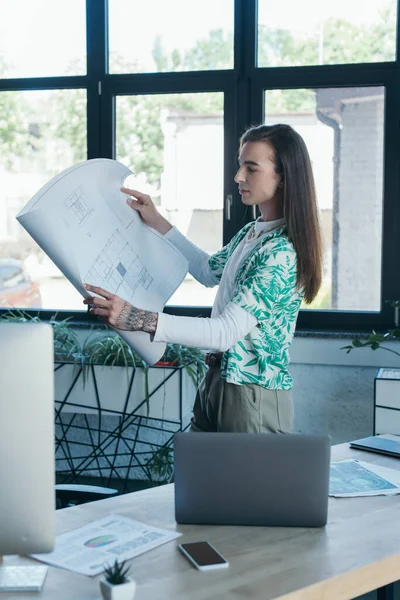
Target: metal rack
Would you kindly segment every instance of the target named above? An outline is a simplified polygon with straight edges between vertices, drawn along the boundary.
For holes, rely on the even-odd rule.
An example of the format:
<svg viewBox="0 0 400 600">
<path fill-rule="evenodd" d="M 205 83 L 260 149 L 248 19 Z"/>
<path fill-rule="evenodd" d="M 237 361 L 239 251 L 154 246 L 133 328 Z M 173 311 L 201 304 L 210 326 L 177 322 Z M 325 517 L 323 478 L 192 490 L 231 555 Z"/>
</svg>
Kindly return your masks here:
<svg viewBox="0 0 400 600">
<path fill-rule="evenodd" d="M 190 422 L 189 411 L 184 411 L 183 392 L 184 366 L 148 367 L 149 381 L 157 368 L 158 380 L 162 369 L 162 379 L 146 394 L 143 390 L 143 397 L 139 396 L 134 384 L 140 373 L 143 377 L 143 369 L 132 367 L 128 370 L 119 366 L 111 369 L 123 369 L 128 375 L 125 396 L 117 408 L 113 408 L 114 401 L 108 395 L 105 403 L 95 365 L 86 366 L 85 373 L 80 366 L 71 371 L 71 364 L 59 363 L 55 365 L 56 383 L 63 369 L 69 368 L 72 377 L 65 377 L 71 383 L 62 390 L 61 397 L 56 385 L 55 421 L 56 471 L 58 483 L 79 483 L 84 476 L 97 478 L 100 486 L 118 485 L 122 493 L 129 491 L 131 480 L 145 480 L 157 484 L 167 473 L 172 460 L 172 443 L 175 432 L 187 429 Z M 171 390 L 171 383 L 179 396 L 174 398 L 173 416 L 168 410 L 168 418 L 153 418 L 164 416 L 160 414 L 152 414 L 152 400 L 169 387 Z M 92 393 L 87 393 L 90 384 Z"/>
</svg>

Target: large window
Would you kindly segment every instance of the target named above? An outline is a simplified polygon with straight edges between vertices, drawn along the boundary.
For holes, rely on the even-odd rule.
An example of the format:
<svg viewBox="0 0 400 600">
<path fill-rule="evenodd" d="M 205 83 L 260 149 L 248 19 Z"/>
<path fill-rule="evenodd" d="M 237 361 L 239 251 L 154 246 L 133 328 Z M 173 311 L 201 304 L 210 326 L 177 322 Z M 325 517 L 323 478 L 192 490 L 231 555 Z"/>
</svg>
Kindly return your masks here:
<svg viewBox="0 0 400 600">
<path fill-rule="evenodd" d="M 79 89 L 10 91 L 0 93 L 0 268 L 0 307 L 58 310 L 81 310 L 82 300 L 78 293 L 18 222 L 15 217 L 27 202 L 47 181 L 64 169 L 85 159 L 87 154 L 86 135 L 86 91 Z M 23 277 L 9 277 L 10 269 L 23 273 Z"/>
<path fill-rule="evenodd" d="M 324 242 L 324 278 L 318 298 L 300 312 L 298 327 L 310 329 L 371 330 L 393 325 L 392 301 L 400 299 L 397 258 L 400 254 L 400 145 L 397 126 L 400 121 L 400 41 L 396 37 L 400 0 L 345 1 L 295 0 L 206 0 L 200 4 L 181 0 L 149 0 L 144 4 L 134 0 L 5 0 L 0 3 L 0 310 L 12 307 L 86 319 L 80 296 L 14 219 L 19 210 L 53 175 L 87 158 L 105 157 L 119 160 L 134 172 L 132 185 L 151 195 L 165 216 L 193 242 L 212 254 L 254 216 L 242 203 L 234 180 L 239 137 L 251 123 L 290 123 L 304 137 L 313 163 Z M 169 302 L 168 311 L 181 314 L 208 315 L 217 290 L 204 288 L 188 276 Z"/>
<path fill-rule="evenodd" d="M 259 0 L 258 34 L 258 66 L 265 67 L 320 65 L 392 61 L 396 60 L 396 19 L 397 11 L 396 0 L 337 0 L 333 2 L 318 0 L 303 0 L 299 2 L 292 0 L 282 0 L 278 3 L 273 0 Z"/>
<path fill-rule="evenodd" d="M 190 2 L 186 0 L 148 0 L 144 3 L 140 0 L 109 0 L 109 66 L 110 73 L 131 73 L 206 70 L 233 68 L 233 24 L 234 4 L 232 0 L 203 0 L 199 2 Z"/>
<path fill-rule="evenodd" d="M 222 245 L 223 217 L 223 96 L 218 93 L 201 93 L 197 94 L 177 94 L 129 96 L 117 96 L 116 104 L 117 159 L 129 166 L 134 173 L 132 188 L 150 192 L 154 201 L 166 218 L 194 243 L 210 253 L 216 252 Z M 214 300 L 216 288 L 207 288 L 199 284 L 189 273 L 183 283 L 171 298 L 169 304 L 192 306 L 211 306 Z M 147 115 L 146 128 L 142 124 L 143 114 Z M 148 131 L 153 134 L 149 140 Z"/>
<path fill-rule="evenodd" d="M 85 0 L 0 0 L 0 77 L 7 78 L 18 78 L 69 75 L 81 75 L 86 73 L 86 33 Z"/>
<path fill-rule="evenodd" d="M 324 262 L 323 283 L 317 297 L 310 306 L 304 305 L 306 309 L 330 309 L 364 311 L 381 311 L 380 287 L 382 251 L 384 107 L 385 103 L 384 87 L 372 87 L 324 88 L 310 90 L 300 89 L 266 91 L 265 97 L 265 123 L 270 124 L 282 121 L 291 125 L 303 138 L 310 154 L 315 180 L 324 247 Z"/>
</svg>

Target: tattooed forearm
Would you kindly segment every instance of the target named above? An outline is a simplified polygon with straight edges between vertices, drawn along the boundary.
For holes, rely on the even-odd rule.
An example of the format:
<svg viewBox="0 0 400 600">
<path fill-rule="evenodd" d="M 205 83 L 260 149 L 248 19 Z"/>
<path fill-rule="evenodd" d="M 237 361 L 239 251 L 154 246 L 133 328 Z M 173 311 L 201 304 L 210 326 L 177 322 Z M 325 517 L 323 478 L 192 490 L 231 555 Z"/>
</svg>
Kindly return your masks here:
<svg viewBox="0 0 400 600">
<path fill-rule="evenodd" d="M 141 311 L 144 313 L 143 324 L 143 331 L 144 331 L 152 335 L 155 334 L 157 328 L 158 318 L 158 313 L 156 313 L 148 311 Z"/>
<path fill-rule="evenodd" d="M 153 335 L 156 332 L 158 317 L 157 313 L 135 308 L 127 302 L 125 302 L 122 307 L 115 322 L 116 327 L 123 330 L 134 331 L 143 331 Z"/>
</svg>

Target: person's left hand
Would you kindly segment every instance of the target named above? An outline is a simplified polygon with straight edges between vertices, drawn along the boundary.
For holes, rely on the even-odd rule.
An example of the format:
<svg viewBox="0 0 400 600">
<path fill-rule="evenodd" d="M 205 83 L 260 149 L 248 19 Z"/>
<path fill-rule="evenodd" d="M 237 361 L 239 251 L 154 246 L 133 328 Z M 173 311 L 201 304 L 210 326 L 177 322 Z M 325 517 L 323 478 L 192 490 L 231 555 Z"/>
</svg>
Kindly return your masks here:
<svg viewBox="0 0 400 600">
<path fill-rule="evenodd" d="M 128 323 L 130 311 L 134 307 L 120 297 L 107 291 L 102 288 L 86 284 L 85 283 L 84 288 L 100 297 L 92 296 L 86 299 L 82 302 L 87 305 L 91 305 L 90 314 L 95 315 L 101 320 L 114 327 L 127 330 L 132 329 Z"/>
<path fill-rule="evenodd" d="M 147 333 L 154 334 L 156 330 L 158 314 L 143 310 L 135 307 L 120 297 L 107 291 L 100 287 L 84 284 L 85 289 L 95 294 L 100 297 L 92 296 L 83 300 L 83 304 L 91 305 L 90 313 L 96 316 L 102 321 L 115 328 L 128 331 L 146 331 Z"/>
</svg>

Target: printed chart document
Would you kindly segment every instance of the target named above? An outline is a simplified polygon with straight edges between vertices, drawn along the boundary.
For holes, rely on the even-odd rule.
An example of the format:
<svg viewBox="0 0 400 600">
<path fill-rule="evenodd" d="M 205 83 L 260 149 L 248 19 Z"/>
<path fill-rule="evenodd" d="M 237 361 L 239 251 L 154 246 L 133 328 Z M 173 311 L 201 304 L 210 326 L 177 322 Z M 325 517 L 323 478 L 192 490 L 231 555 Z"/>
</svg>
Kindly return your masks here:
<svg viewBox="0 0 400 600">
<path fill-rule="evenodd" d="M 138 308 L 160 312 L 183 280 L 188 270 L 188 263 L 181 253 L 163 236 L 143 223 L 139 214 L 126 204 L 126 196 L 120 191 L 125 179 L 133 173 L 119 162 L 109 159 L 93 159 L 68 168 L 42 187 L 18 214 L 17 219 L 37 243 L 80 293 L 85 297 L 90 296 L 82 284 L 87 283 L 98 286 L 118 295 Z M 149 334 L 142 332 L 125 332 L 117 330 L 119 334 L 150 366 L 160 359 L 165 349 L 165 343 L 151 342 Z"/>
<path fill-rule="evenodd" d="M 380 368 L 377 375 L 377 379 L 400 379 L 400 369 L 394 368 L 391 369 L 387 368 Z"/>
<path fill-rule="evenodd" d="M 387 495 L 400 494 L 400 470 L 383 467 L 370 463 L 352 459 L 340 461 L 331 463 L 329 491 L 329 496 L 340 497 L 352 497 L 378 495 Z"/>
<path fill-rule="evenodd" d="M 173 531 L 152 527 L 126 517 L 113 514 L 107 517 L 95 521 L 90 524 L 57 536 L 54 552 L 44 554 L 33 554 L 32 557 L 51 565 L 69 570 L 85 575 L 94 576 L 104 571 L 105 567 L 112 565 L 116 559 L 120 562 L 131 559 L 141 554 L 179 537 L 181 533 Z"/>
</svg>

